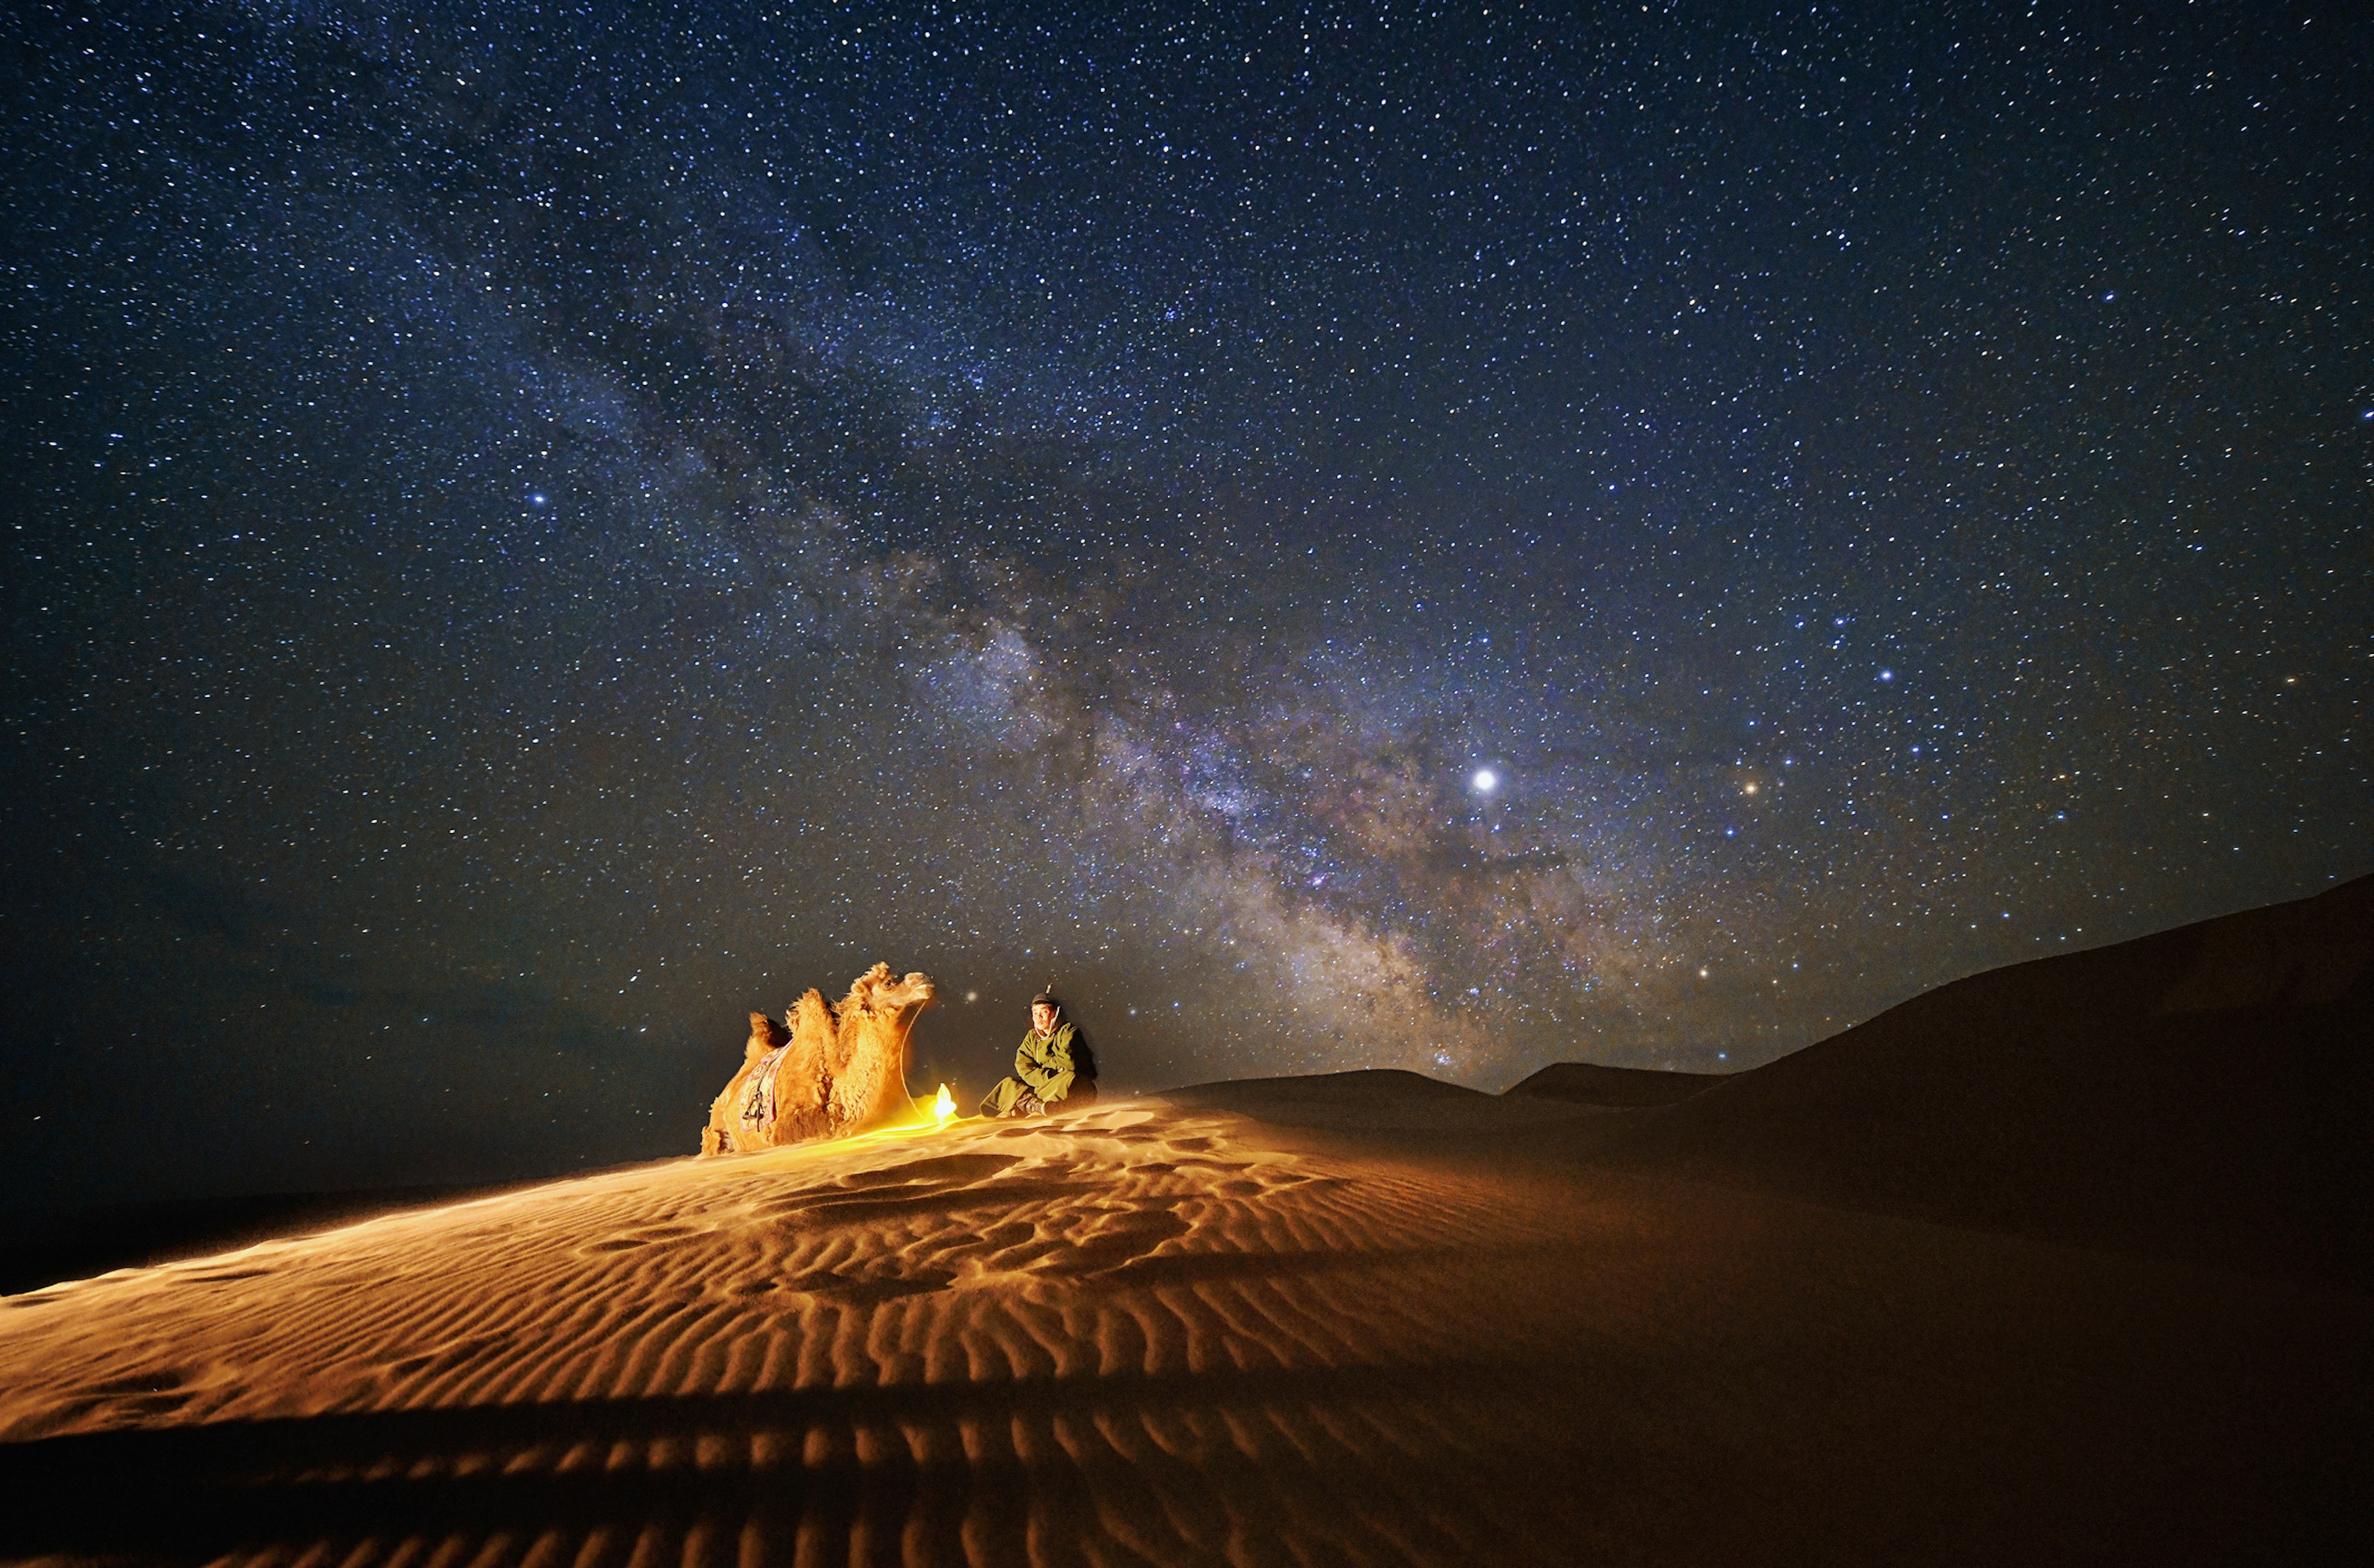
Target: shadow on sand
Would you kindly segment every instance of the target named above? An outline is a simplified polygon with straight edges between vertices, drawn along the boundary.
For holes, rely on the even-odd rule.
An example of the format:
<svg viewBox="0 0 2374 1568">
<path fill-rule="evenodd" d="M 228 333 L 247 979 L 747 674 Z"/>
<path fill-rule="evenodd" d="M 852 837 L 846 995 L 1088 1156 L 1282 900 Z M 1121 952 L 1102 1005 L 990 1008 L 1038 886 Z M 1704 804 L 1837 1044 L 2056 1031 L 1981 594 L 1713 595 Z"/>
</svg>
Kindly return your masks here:
<svg viewBox="0 0 2374 1568">
<path fill-rule="evenodd" d="M 1572 1393 L 1531 1367 L 1480 1365 L 1423 1369 L 1366 1367 L 856 1388 L 376 1412 L 88 1433 L 0 1445 L 0 1493 L 12 1499 L 6 1531 L 10 1553 L 197 1561 L 259 1546 L 327 1542 L 347 1549 L 390 1539 L 570 1542 L 562 1562 L 624 1561 L 638 1541 L 678 1562 L 703 1533 L 790 1553 L 796 1537 L 832 1543 L 835 1556 L 860 1541 L 892 1542 L 890 1561 L 1032 1561 L 1030 1515 L 1095 1513 L 1091 1493 L 1123 1485 L 1171 1517 L 1203 1517 L 1219 1551 L 1247 1497 L 1336 1497 L 1386 1538 L 1397 1536 L 1446 1561 L 1480 1549 L 1531 1562 L 1541 1555 L 1482 1512 L 1426 1507 L 1463 1469 L 1497 1471 L 1540 1461 L 1541 1402 Z M 1424 1401 L 1437 1428 L 1445 1401 L 1473 1407 L 1472 1446 L 1451 1462 L 1430 1442 L 1399 1458 L 1323 1438 L 1297 1455 L 1249 1457 L 1226 1442 L 1227 1413 L 1296 1409 L 1369 1431 L 1393 1425 L 1397 1408 Z M 1511 1405 L 1532 1405 L 1523 1448 L 1484 1436 Z M 1219 1442 L 1193 1441 L 1194 1413 L 1221 1414 Z M 1170 1426 L 1170 1449 L 1146 1435 Z"/>
</svg>

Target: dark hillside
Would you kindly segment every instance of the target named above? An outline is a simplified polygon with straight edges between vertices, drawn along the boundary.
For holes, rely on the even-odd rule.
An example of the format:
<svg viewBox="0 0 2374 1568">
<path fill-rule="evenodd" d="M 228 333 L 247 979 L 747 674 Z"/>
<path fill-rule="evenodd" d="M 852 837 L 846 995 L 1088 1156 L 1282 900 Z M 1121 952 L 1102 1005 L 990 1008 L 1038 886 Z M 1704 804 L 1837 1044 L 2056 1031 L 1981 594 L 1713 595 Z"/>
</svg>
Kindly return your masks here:
<svg viewBox="0 0 2374 1568">
<path fill-rule="evenodd" d="M 1578 1062 L 1560 1062 L 1546 1066 L 1504 1092 L 1510 1095 L 1543 1097 L 1612 1108 L 1638 1108 L 1675 1103 L 1724 1081 L 1729 1075 L 1621 1068 Z"/>
<path fill-rule="evenodd" d="M 1785 1059 L 1720 1082 L 1679 1103 L 1594 1124 L 1581 1132 L 1594 1157 L 1793 1193 L 1823 1202 L 2367 1287 L 2374 1279 L 2374 880 L 2367 877 L 2309 898 L 1955 981 Z"/>
</svg>

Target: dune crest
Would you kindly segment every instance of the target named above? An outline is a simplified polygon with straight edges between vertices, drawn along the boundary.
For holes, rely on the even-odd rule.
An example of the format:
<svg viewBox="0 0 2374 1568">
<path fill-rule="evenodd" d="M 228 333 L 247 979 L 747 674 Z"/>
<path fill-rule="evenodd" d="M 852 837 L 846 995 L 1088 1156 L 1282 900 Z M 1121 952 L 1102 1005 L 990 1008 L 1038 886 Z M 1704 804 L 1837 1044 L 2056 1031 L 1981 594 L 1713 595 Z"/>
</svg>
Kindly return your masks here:
<svg viewBox="0 0 2374 1568">
<path fill-rule="evenodd" d="M 2374 1290 L 2374 876 L 2300 899 L 1970 977 L 1930 990 L 1836 1036 L 1757 1069 L 1714 1079 L 1672 1104 L 1626 1110 L 1577 1135 L 1595 1157 L 1628 1167 L 1783 1191 L 1816 1201 Z"/>
</svg>

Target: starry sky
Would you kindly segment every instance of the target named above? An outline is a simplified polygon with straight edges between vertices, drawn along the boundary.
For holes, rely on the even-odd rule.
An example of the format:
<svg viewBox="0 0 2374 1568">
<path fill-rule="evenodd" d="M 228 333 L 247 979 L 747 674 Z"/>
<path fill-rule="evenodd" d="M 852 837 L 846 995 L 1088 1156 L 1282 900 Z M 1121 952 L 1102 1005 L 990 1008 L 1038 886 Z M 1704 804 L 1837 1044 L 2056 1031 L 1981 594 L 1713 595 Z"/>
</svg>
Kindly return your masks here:
<svg viewBox="0 0 2374 1568">
<path fill-rule="evenodd" d="M 0 22 L 0 432 L 6 1165 L 18 1200 L 494 1179 L 687 1152 L 758 1009 L 884 961 L 935 976 L 914 1079 L 986 1087 L 1051 977 L 1098 1042 L 1109 1088 L 1395 1065 L 1494 1090 L 1554 1059 L 1707 1070 L 1756 1066 L 1958 975 L 2312 891 L 2368 869 L 2368 626 L 2374 626 L 2374 19 L 2353 6 L 1960 5 L 381 5 L 15 6 Z"/>
</svg>

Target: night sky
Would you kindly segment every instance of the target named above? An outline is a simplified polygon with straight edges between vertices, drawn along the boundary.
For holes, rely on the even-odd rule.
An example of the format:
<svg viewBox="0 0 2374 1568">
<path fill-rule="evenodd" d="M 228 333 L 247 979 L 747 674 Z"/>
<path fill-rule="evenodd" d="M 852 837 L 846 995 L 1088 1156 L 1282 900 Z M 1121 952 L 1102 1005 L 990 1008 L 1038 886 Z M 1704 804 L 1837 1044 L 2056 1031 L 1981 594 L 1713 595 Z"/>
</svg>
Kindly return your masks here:
<svg viewBox="0 0 2374 1568">
<path fill-rule="evenodd" d="M 16 6 L 0 21 L 0 568 L 6 1016 L 0 1131 L 12 1201 L 500 1178 L 688 1152 L 758 1008 L 885 961 L 936 977 L 914 1081 L 985 1087 L 1052 977 L 1098 1041 L 1109 1088 L 1397 1065 L 1492 1090 L 1557 1059 L 1705 1070 L 1757 1065 L 1956 976 L 2316 890 L 2369 868 L 2368 627 L 2374 626 L 2374 17 L 2355 6 Z"/>
</svg>

